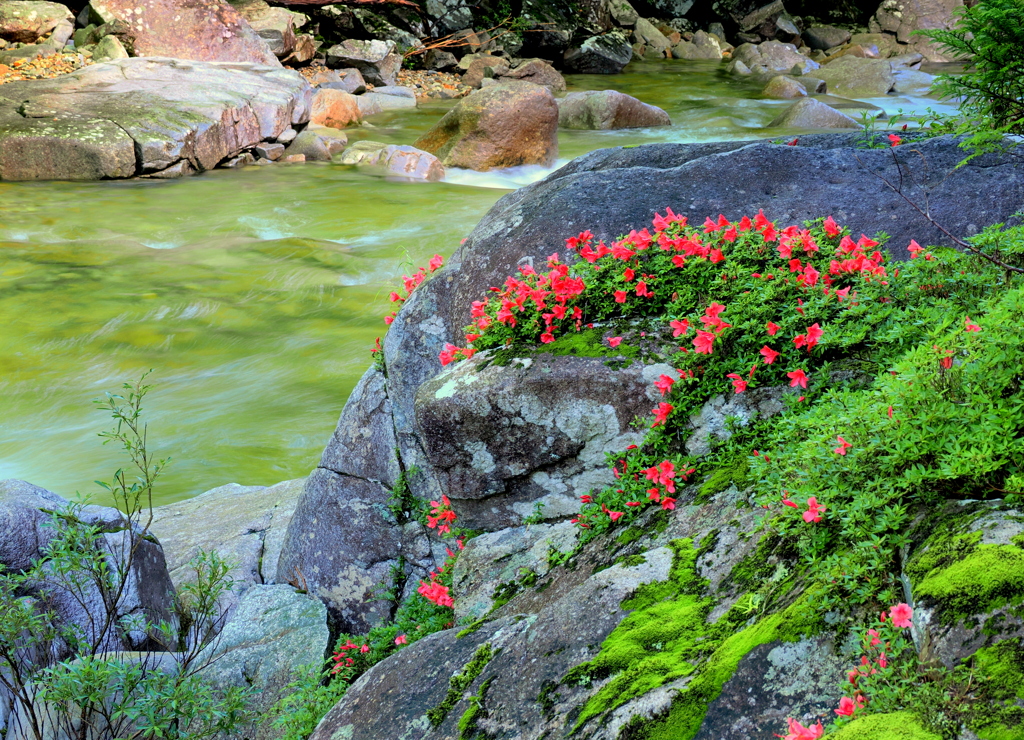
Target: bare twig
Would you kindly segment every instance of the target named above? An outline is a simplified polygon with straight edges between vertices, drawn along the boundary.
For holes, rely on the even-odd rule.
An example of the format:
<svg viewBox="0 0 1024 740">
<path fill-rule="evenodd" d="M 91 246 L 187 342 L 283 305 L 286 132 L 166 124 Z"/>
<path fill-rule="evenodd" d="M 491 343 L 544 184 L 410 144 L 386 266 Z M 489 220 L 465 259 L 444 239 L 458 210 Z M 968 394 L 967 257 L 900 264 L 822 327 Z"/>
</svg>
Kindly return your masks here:
<svg viewBox="0 0 1024 740">
<path fill-rule="evenodd" d="M 1008 272 L 1024 274 L 1024 268 L 1009 265 L 996 257 L 985 252 L 953 234 L 933 218 L 929 211 L 926 193 L 926 209 L 922 207 L 903 192 L 903 172 L 899 161 L 896 156 L 895 147 L 889 150 L 900 177 L 898 186 L 884 176 L 872 170 L 855 154 L 853 156 L 858 162 L 925 218 L 929 223 L 941 232 L 955 244 L 971 253 L 984 259 Z M 917 149 L 912 150 L 923 158 L 925 156 Z"/>
</svg>

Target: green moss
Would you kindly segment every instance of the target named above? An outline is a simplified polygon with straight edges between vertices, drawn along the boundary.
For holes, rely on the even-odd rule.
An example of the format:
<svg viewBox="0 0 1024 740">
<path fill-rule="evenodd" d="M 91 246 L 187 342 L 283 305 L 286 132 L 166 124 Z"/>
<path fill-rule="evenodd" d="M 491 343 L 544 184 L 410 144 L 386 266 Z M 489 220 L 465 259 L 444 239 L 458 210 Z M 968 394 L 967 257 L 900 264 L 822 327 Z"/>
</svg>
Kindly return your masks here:
<svg viewBox="0 0 1024 740">
<path fill-rule="evenodd" d="M 890 713 L 869 715 L 851 722 L 829 737 L 835 740 L 942 740 L 940 736 L 925 729 L 915 714 L 904 711 Z"/>
<path fill-rule="evenodd" d="M 456 634 L 456 639 L 461 638 L 472 634 L 479 630 L 480 628 L 485 622 L 485 618 L 480 618 L 473 622 Z"/>
<path fill-rule="evenodd" d="M 749 471 L 750 467 L 749 454 L 744 454 L 716 467 L 702 484 L 696 501 L 701 504 L 715 494 L 725 490 L 734 484 L 741 489 L 749 485 Z"/>
<path fill-rule="evenodd" d="M 981 712 L 971 728 L 981 740 L 1024 740 L 1024 709 L 1019 704 L 1024 697 L 1024 641 L 1018 638 L 1001 641 L 994 645 L 980 649 L 974 654 L 974 673 L 978 678 L 986 710 Z"/>
<path fill-rule="evenodd" d="M 577 719 L 576 727 L 653 689 L 687 675 L 697 674 L 674 705 L 665 733 L 658 736 L 677 740 L 692 736 L 699 727 L 709 703 L 717 696 L 743 656 L 759 645 L 776 640 L 794 640 L 818 626 L 812 611 L 795 604 L 784 612 L 737 632 L 745 617 L 731 612 L 710 625 L 706 618 L 716 602 L 706 596 L 707 581 L 696 574 L 695 563 L 701 552 L 689 538 L 670 543 L 674 553 L 673 563 L 668 580 L 641 586 L 622 606 L 633 611 L 608 635 L 595 659 L 575 668 L 566 675 L 564 682 L 584 683 L 612 677 L 586 704 Z M 713 546 L 714 536 L 708 536 L 701 544 Z"/>
<path fill-rule="evenodd" d="M 616 564 L 626 567 L 635 567 L 643 564 L 647 562 L 646 557 L 642 554 L 635 554 L 637 555 L 623 556 L 616 560 Z"/>
<path fill-rule="evenodd" d="M 667 717 L 659 722 L 652 722 L 642 737 L 652 740 L 690 740 L 697 732 L 703 722 L 708 707 L 719 695 L 723 686 L 732 676 L 741 660 L 756 647 L 776 641 L 796 641 L 821 629 L 820 617 L 801 598 L 784 611 L 766 618 L 747 628 L 721 639 L 705 662 L 700 666 L 694 679 L 677 695 Z M 723 617 L 715 626 L 710 638 L 719 637 L 729 629 L 729 621 Z"/>
<path fill-rule="evenodd" d="M 470 661 L 457 673 L 449 679 L 449 687 L 445 697 L 439 705 L 428 710 L 426 714 L 432 726 L 436 728 L 442 724 L 450 711 L 463 697 L 464 693 L 480 674 L 497 653 L 492 649 L 492 645 L 488 642 L 479 646 Z"/>
<path fill-rule="evenodd" d="M 469 699 L 469 706 L 460 719 L 458 725 L 459 734 L 457 740 L 471 740 L 478 735 L 479 731 L 477 724 L 478 720 L 485 716 L 484 702 L 490 685 L 494 678 L 493 676 L 483 682 L 477 694 Z"/>
<path fill-rule="evenodd" d="M 913 576 L 925 576 L 929 573 L 949 566 L 974 552 L 981 540 L 982 533 L 978 531 L 955 535 L 942 531 L 931 536 L 921 551 L 908 565 L 907 571 Z"/>
<path fill-rule="evenodd" d="M 616 538 L 616 542 L 622 545 L 628 545 L 642 538 L 647 533 L 639 527 L 635 526 L 630 526 L 622 531 Z"/>
<path fill-rule="evenodd" d="M 518 346 L 495 351 L 489 360 L 489 364 L 500 366 L 509 366 L 516 358 L 525 358 L 540 355 L 619 358 L 634 359 L 639 356 L 639 349 L 622 343 L 616 348 L 609 347 L 603 340 L 604 331 L 596 329 L 589 329 L 579 332 L 572 332 L 559 337 L 554 342 L 542 345 Z"/>
<path fill-rule="evenodd" d="M 932 600 L 940 607 L 940 620 L 946 624 L 952 624 L 975 615 L 983 614 L 1008 604 L 1017 604 L 1024 600 L 1024 550 L 1012 545 L 977 545 L 967 555 L 951 564 L 929 570 L 915 585 L 915 592 L 921 598 Z M 919 574 L 923 571 L 919 568 L 915 570 Z"/>
</svg>

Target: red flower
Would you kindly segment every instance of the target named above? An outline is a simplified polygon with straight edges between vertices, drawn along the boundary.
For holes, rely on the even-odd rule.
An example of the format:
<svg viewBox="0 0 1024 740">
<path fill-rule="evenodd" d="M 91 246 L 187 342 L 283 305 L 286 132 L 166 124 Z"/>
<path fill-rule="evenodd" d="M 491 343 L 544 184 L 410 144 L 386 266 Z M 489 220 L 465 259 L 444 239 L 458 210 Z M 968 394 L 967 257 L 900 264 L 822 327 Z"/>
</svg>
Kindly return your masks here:
<svg viewBox="0 0 1024 740">
<path fill-rule="evenodd" d="M 796 146 L 798 143 L 798 138 L 794 138 L 794 139 L 786 143 L 787 146 Z"/>
<path fill-rule="evenodd" d="M 662 499 L 661 504 L 663 510 L 674 510 L 675 504 L 676 499 L 667 496 Z"/>
<path fill-rule="evenodd" d="M 834 453 L 843 456 L 845 456 L 848 449 L 852 448 L 853 445 L 845 441 L 842 436 L 837 436 L 837 440 L 840 442 L 839 446 L 834 449 Z"/>
<path fill-rule="evenodd" d="M 676 338 L 688 332 L 689 325 L 687 319 L 681 320 L 672 320 L 669 325 L 673 330 L 673 337 Z"/>
<path fill-rule="evenodd" d="M 540 334 L 540 343 L 551 343 L 555 341 L 554 335 L 550 331 Z"/>
<path fill-rule="evenodd" d="M 453 362 L 455 358 L 455 354 L 459 352 L 461 349 L 449 343 L 446 343 L 443 351 L 439 355 L 439 359 L 442 365 L 445 366 Z"/>
<path fill-rule="evenodd" d="M 969 317 L 965 317 L 965 330 L 968 332 L 980 332 L 982 328 L 978 325 L 971 322 Z"/>
<path fill-rule="evenodd" d="M 849 697 L 842 697 L 839 704 L 839 708 L 834 710 L 837 715 L 841 716 L 852 717 L 856 708 L 854 700 Z"/>
<path fill-rule="evenodd" d="M 773 350 L 766 345 L 760 350 L 760 354 L 763 356 L 765 364 L 771 365 L 780 354 L 779 352 Z"/>
<path fill-rule="evenodd" d="M 804 512 L 802 516 L 805 522 L 809 523 L 813 522 L 817 522 L 821 520 L 821 512 L 825 511 L 826 507 L 818 505 L 816 497 L 811 496 L 808 500 L 808 510 Z"/>
<path fill-rule="evenodd" d="M 841 230 L 830 214 L 823 223 L 823 228 L 826 234 L 831 237 L 837 236 Z"/>
<path fill-rule="evenodd" d="M 607 341 L 610 347 L 614 348 L 618 347 L 622 340 L 622 337 L 609 337 Z"/>
<path fill-rule="evenodd" d="M 912 259 L 917 258 L 921 253 L 925 251 L 915 240 L 911 240 L 911 241 L 908 247 L 908 250 Z"/>
<path fill-rule="evenodd" d="M 892 147 L 894 147 L 898 145 L 902 142 L 902 138 L 895 134 L 889 134 L 888 137 Z"/>
<path fill-rule="evenodd" d="M 635 277 L 635 272 L 630 268 L 626 268 L 623 274 L 623 277 L 626 282 L 632 282 Z"/>
<path fill-rule="evenodd" d="M 766 325 L 766 330 L 769 336 L 773 336 L 777 333 L 780 328 L 780 326 L 770 321 Z"/>
<path fill-rule="evenodd" d="M 713 354 L 713 343 L 715 338 L 714 334 L 704 331 L 698 330 L 695 338 L 692 343 L 697 353 L 702 354 Z"/>
<path fill-rule="evenodd" d="M 428 269 L 432 272 L 437 270 L 442 266 L 444 262 L 444 258 L 439 254 L 435 254 L 433 258 L 429 261 L 428 265 Z"/>
<path fill-rule="evenodd" d="M 664 424 L 668 416 L 674 409 L 673 405 L 663 402 L 661 402 L 656 409 L 651 410 L 655 417 L 655 421 L 652 425 L 652 428 L 659 425 Z"/>
<path fill-rule="evenodd" d="M 739 375 L 735 373 L 729 373 L 726 377 L 731 379 L 734 386 L 735 392 L 737 394 L 744 392 L 747 388 L 748 383 Z"/>
<path fill-rule="evenodd" d="M 715 249 L 711 249 L 709 253 L 709 261 L 712 263 L 717 263 L 722 261 L 725 259 L 724 254 L 721 250 Z"/>
<path fill-rule="evenodd" d="M 905 603 L 901 603 L 891 608 L 890 613 L 893 625 L 899 628 L 909 628 L 912 624 L 912 617 L 913 613 L 911 608 Z"/>
<path fill-rule="evenodd" d="M 790 387 L 800 387 L 806 389 L 807 387 L 808 377 L 802 369 L 798 369 L 798 370 L 786 373 L 791 380 Z"/>
<path fill-rule="evenodd" d="M 614 298 L 616 303 L 625 303 L 627 298 L 627 292 L 620 290 L 614 292 Z"/>
<path fill-rule="evenodd" d="M 607 512 L 612 522 L 615 522 L 624 515 L 624 512 L 614 511 L 609 511 Z"/>
<path fill-rule="evenodd" d="M 396 637 L 394 641 L 396 645 L 402 645 L 407 644 L 408 640 L 405 634 L 403 634 Z"/>
<path fill-rule="evenodd" d="M 655 387 L 658 388 L 663 396 L 669 392 L 675 381 L 672 377 L 664 374 L 662 374 L 655 382 Z"/>
</svg>

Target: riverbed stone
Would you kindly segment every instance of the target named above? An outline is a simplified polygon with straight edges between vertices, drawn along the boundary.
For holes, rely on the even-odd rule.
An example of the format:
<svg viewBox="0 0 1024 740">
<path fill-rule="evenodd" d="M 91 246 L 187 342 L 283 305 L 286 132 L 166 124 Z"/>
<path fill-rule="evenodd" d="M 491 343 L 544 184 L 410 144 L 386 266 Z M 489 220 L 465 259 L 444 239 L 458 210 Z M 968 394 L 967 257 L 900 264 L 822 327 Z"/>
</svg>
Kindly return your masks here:
<svg viewBox="0 0 1024 740">
<path fill-rule="evenodd" d="M 911 69 L 899 69 L 894 72 L 894 82 L 892 91 L 898 94 L 923 95 L 929 93 L 935 80 L 935 76 L 927 73 Z"/>
<path fill-rule="evenodd" d="M 131 58 L 90 65 L 55 79 L 9 83 L 0 90 L 0 180 L 55 179 L 97 179 L 125 177 L 164 170 L 185 159 L 197 171 L 207 170 L 265 140 L 271 140 L 293 124 L 308 121 L 312 90 L 302 77 L 293 71 L 245 63 L 218 63 L 165 59 Z"/>
<path fill-rule="evenodd" d="M 414 108 L 418 106 L 414 89 L 400 86 L 381 86 L 356 97 L 356 101 L 363 117 L 387 111 Z"/>
<path fill-rule="evenodd" d="M 547 87 L 553 93 L 565 92 L 566 88 L 565 78 L 545 60 L 533 58 L 521 61 L 517 66 L 497 75 L 501 80 L 516 79 Z"/>
<path fill-rule="evenodd" d="M 93 50 L 92 61 L 96 63 L 121 59 L 125 59 L 130 56 L 117 36 L 113 35 L 106 35 L 96 45 Z"/>
<path fill-rule="evenodd" d="M 871 30 L 894 34 L 897 41 L 902 45 L 907 45 L 921 53 L 930 61 L 940 62 L 953 61 L 953 58 L 927 39 L 913 35 L 916 30 L 949 29 L 955 25 L 954 9 L 963 6 L 963 0 L 884 0 L 870 21 L 869 26 Z"/>
<path fill-rule="evenodd" d="M 829 25 L 822 26 L 810 26 L 802 32 L 801 37 L 811 49 L 826 50 L 842 45 L 850 41 L 851 34 L 849 30 Z"/>
<path fill-rule="evenodd" d="M 588 38 L 580 46 L 568 49 L 564 55 L 564 66 L 567 71 L 584 74 L 619 74 L 632 59 L 633 51 L 628 39 L 621 31 L 612 31 L 605 34 Z"/>
<path fill-rule="evenodd" d="M 313 94 L 310 116 L 310 123 L 337 129 L 342 129 L 361 122 L 362 114 L 356 96 L 341 90 L 326 88 L 320 88 Z"/>
<path fill-rule="evenodd" d="M 231 4 L 242 16 L 250 26 L 265 41 L 272 52 L 280 59 L 292 54 L 296 47 L 296 26 L 306 20 L 305 16 L 280 7 L 272 7 L 263 0 L 229 0 Z"/>
<path fill-rule="evenodd" d="M 604 130 L 672 125 L 667 113 L 660 108 L 645 103 L 631 96 L 612 90 L 571 93 L 558 101 L 559 115 L 559 126 L 563 128 L 576 129 Z"/>
<path fill-rule="evenodd" d="M 484 171 L 497 168 L 529 164 L 552 165 L 557 155 L 558 107 L 550 90 L 518 79 L 472 93 L 458 103 L 433 127 L 416 141 L 413 145 L 437 156 L 444 165 Z"/>
<path fill-rule="evenodd" d="M 701 30 L 696 32 L 691 40 L 681 42 L 672 47 L 672 56 L 677 59 L 696 60 L 711 60 L 716 61 L 721 60 L 722 56 L 721 46 L 717 38 Z"/>
<path fill-rule="evenodd" d="M 236 608 L 240 598 L 253 586 L 274 583 L 284 535 L 304 485 L 305 479 L 297 479 L 270 486 L 242 486 L 234 483 L 221 486 L 189 499 L 155 508 L 151 529 L 163 545 L 170 577 L 176 588 L 195 582 L 196 573 L 188 565 L 200 551 L 215 552 L 233 563 L 229 574 L 235 583 L 221 602 L 221 607 L 230 613 Z"/>
<path fill-rule="evenodd" d="M 791 73 L 794 68 L 799 68 L 801 75 L 819 69 L 819 64 L 800 54 L 794 45 L 772 40 L 756 44 L 744 43 L 735 49 L 732 56 L 733 60 L 741 62 L 754 74 L 767 75 L 774 73 Z"/>
<path fill-rule="evenodd" d="M 763 96 L 772 98 L 781 99 L 790 99 L 804 97 L 808 94 L 807 88 L 802 83 L 799 79 L 785 75 L 780 75 L 771 78 L 762 91 Z"/>
<path fill-rule="evenodd" d="M 509 70 L 510 66 L 509 61 L 502 57 L 487 55 L 480 55 L 471 61 L 462 79 L 463 84 L 476 88 L 480 88 L 482 80 L 486 77 L 495 77 Z"/>
<path fill-rule="evenodd" d="M 48 2 L 44 0 L 0 0 L 0 39 L 27 44 L 35 44 L 49 35 L 61 21 L 73 21 L 73 16 L 66 6 L 55 2 Z"/>
<path fill-rule="evenodd" d="M 281 65 L 268 45 L 246 21 L 236 9 L 222 0 L 191 0 L 186 3 L 175 0 L 90 0 L 89 7 L 90 18 L 101 23 L 108 23 L 116 19 L 128 25 L 135 55 L 143 57 L 166 57 L 213 62 L 248 62 L 273 66 Z"/>
<path fill-rule="evenodd" d="M 666 52 L 671 48 L 671 44 L 662 32 L 653 24 L 645 18 L 639 17 L 634 24 L 633 35 L 634 41 L 643 45 L 653 52 L 655 56 L 665 56 Z"/>
<path fill-rule="evenodd" d="M 860 124 L 849 116 L 815 99 L 806 97 L 794 104 L 781 113 L 768 124 L 769 128 L 777 127 L 823 129 L 849 129 L 860 128 Z"/>
<path fill-rule="evenodd" d="M 367 83 L 374 85 L 396 85 L 397 75 L 402 63 L 402 56 L 396 52 L 394 41 L 349 39 L 329 48 L 326 53 L 327 66 L 333 68 L 354 68 L 359 70 Z"/>
<path fill-rule="evenodd" d="M 850 55 L 845 55 L 826 64 L 816 71 L 815 75 L 825 80 L 831 94 L 854 98 L 863 97 L 880 97 L 886 95 L 892 88 L 895 82 L 891 63 L 883 59 L 860 58 Z"/>
<path fill-rule="evenodd" d="M 444 180 L 444 167 L 434 155 L 410 146 L 388 145 L 381 142 L 360 141 L 345 151 L 337 161 L 341 164 L 376 167 L 383 169 L 386 175 L 407 180 L 432 181 Z M 385 461 L 393 463 L 393 458 Z M 340 423 L 338 429 L 344 428 Z M 335 437 L 339 436 L 336 429 Z"/>
<path fill-rule="evenodd" d="M 200 673 L 204 680 L 223 690 L 232 687 L 251 689 L 253 693 L 248 708 L 252 713 L 251 718 L 235 731 L 238 735 L 259 740 L 269 740 L 280 736 L 280 728 L 272 727 L 276 716 L 269 711 L 277 701 L 285 696 L 299 669 L 313 666 L 320 667 L 330 646 L 326 609 L 321 602 L 286 585 L 257 585 L 249 589 L 242 597 L 233 616 L 226 624 L 215 642 L 200 655 L 198 664 L 209 663 Z"/>
</svg>

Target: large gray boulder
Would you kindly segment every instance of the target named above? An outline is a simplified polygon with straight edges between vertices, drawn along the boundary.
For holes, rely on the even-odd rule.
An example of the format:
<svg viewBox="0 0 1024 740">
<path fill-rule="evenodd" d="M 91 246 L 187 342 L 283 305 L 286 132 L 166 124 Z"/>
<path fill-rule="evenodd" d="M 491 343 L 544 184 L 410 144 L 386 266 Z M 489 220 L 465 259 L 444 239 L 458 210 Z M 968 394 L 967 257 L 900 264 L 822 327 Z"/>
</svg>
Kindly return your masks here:
<svg viewBox="0 0 1024 740">
<path fill-rule="evenodd" d="M 667 113 L 660 108 L 645 103 L 631 96 L 612 90 L 598 91 L 574 92 L 558 100 L 558 123 L 561 128 L 576 129 L 605 130 L 671 125 L 671 121 Z"/>
<path fill-rule="evenodd" d="M 237 728 L 238 735 L 259 740 L 269 740 L 280 736 L 280 729 L 272 726 L 275 716 L 269 712 L 270 708 L 287 693 L 286 689 L 299 669 L 322 666 L 330 646 L 326 609 L 321 602 L 286 585 L 257 585 L 248 590 L 241 599 L 232 619 L 227 623 L 214 643 L 198 656 L 199 663 L 210 662 L 201 672 L 202 677 L 220 689 L 235 687 L 253 689 L 252 701 L 247 707 L 253 714 L 248 727 Z"/>
<path fill-rule="evenodd" d="M 414 142 L 415 147 L 436 155 L 444 165 L 481 171 L 528 164 L 552 165 L 557 155 L 558 106 L 548 88 L 517 80 L 513 80 L 477 91 L 462 99 L 426 133 Z"/>
<path fill-rule="evenodd" d="M 416 424 L 432 469 L 465 526 L 490 531 L 520 524 L 540 504 L 547 519 L 565 516 L 578 510 L 578 496 L 613 483 L 606 456 L 642 441 L 643 434 L 632 425 L 635 419 L 650 412 L 660 395 L 652 384 L 662 374 L 673 372 L 669 365 L 634 363 L 620 370 L 607 367 L 606 362 L 618 352 L 596 357 L 554 356 L 541 352 L 535 356 L 509 361 L 506 367 L 493 363 L 488 352 L 455 364 L 418 388 L 415 404 Z M 592 338 L 600 349 L 600 335 Z"/>
<path fill-rule="evenodd" d="M 570 72 L 586 74 L 619 74 L 632 59 L 633 50 L 626 36 L 618 30 L 586 39 L 580 46 L 566 50 L 563 61 L 565 69 Z"/>
<path fill-rule="evenodd" d="M 713 36 L 701 30 L 696 32 L 690 41 L 683 41 L 672 48 L 672 56 L 677 59 L 694 60 L 709 60 L 718 61 L 722 59 L 722 50 L 718 40 Z"/>
<path fill-rule="evenodd" d="M 286 57 L 296 49 L 296 36 L 295 29 L 306 20 L 305 16 L 280 7 L 272 7 L 262 0 L 231 0 L 231 4 L 266 43 L 274 55 L 280 59 Z"/>
<path fill-rule="evenodd" d="M 90 0 L 88 7 L 90 20 L 97 23 L 109 23 L 117 21 L 127 24 L 135 55 L 146 57 L 166 57 L 213 62 L 248 62 L 273 66 L 281 66 L 272 50 L 235 8 L 222 0 L 191 0 L 184 2 L 177 0 Z"/>
<path fill-rule="evenodd" d="M 814 73 L 826 82 L 830 94 L 855 98 L 884 96 L 890 91 L 895 83 L 892 65 L 888 60 L 880 59 L 861 58 L 851 55 L 845 55 L 822 66 Z"/>
<path fill-rule="evenodd" d="M 826 50 L 840 46 L 850 41 L 851 34 L 849 30 L 829 25 L 822 26 L 811 26 L 803 31 L 802 38 L 811 49 L 820 50 Z"/>
<path fill-rule="evenodd" d="M 141 627 L 143 623 L 154 625 L 164 621 L 172 623 L 174 587 L 168 574 L 162 547 L 154 538 L 147 537 L 139 525 L 129 523 L 117 509 L 90 505 L 78 510 L 78 521 L 85 525 L 98 527 L 100 534 L 98 545 L 102 554 L 111 561 L 120 565 L 131 563 L 123 592 L 116 605 L 117 613 L 112 615 L 114 624 L 126 625 L 133 620 L 139 623 L 126 629 L 121 625 L 105 631 L 108 620 L 108 607 L 97 585 L 87 580 L 80 583 L 45 567 L 49 574 L 27 594 L 39 600 L 42 609 L 53 612 L 56 625 L 64 628 L 73 627 L 79 630 L 82 637 L 102 651 L 136 649 L 148 644 L 156 634 Z M 5 532 L 0 544 L 0 567 L 22 573 L 36 561 L 43 559 L 56 531 L 49 525 L 52 512 L 69 509 L 69 502 L 58 495 L 24 481 L 0 480 L 0 531 Z M 68 646 L 60 642 L 50 648 L 56 658 L 68 657 Z"/>
<path fill-rule="evenodd" d="M 41 0 L 0 0 L 0 39 L 28 44 L 34 44 L 46 37 L 63 21 L 73 21 L 73 16 L 66 6 L 58 3 Z"/>
<path fill-rule="evenodd" d="M 233 563 L 229 575 L 235 581 L 231 590 L 222 601 L 221 607 L 232 612 L 241 597 L 253 586 L 274 583 L 285 533 L 306 480 L 298 479 L 267 487 L 230 484 L 213 489 L 192 498 L 155 508 L 151 529 L 163 545 L 170 576 L 176 588 L 195 582 L 195 573 L 188 563 L 201 551 L 216 553 Z"/>
<path fill-rule="evenodd" d="M 0 180 L 81 180 L 119 178 L 158 172 L 185 163 L 191 170 L 207 170 L 264 140 L 273 140 L 293 124 L 304 123 L 309 117 L 312 89 L 298 73 L 280 68 L 243 63 L 200 62 L 170 59 L 130 58 L 87 66 L 56 79 L 9 83 L 0 90 Z"/>
<path fill-rule="evenodd" d="M 649 21 L 641 17 L 636 20 L 634 25 L 633 36 L 634 41 L 647 47 L 649 53 L 652 52 L 656 56 L 664 56 L 671 46 L 670 41 L 662 34 L 660 30 Z"/>
<path fill-rule="evenodd" d="M 397 83 L 397 75 L 402 63 L 402 56 L 396 52 L 394 41 L 366 40 L 349 39 L 329 48 L 326 53 L 327 65 L 332 68 L 357 68 L 368 83 L 373 85 L 392 86 Z"/>
</svg>

